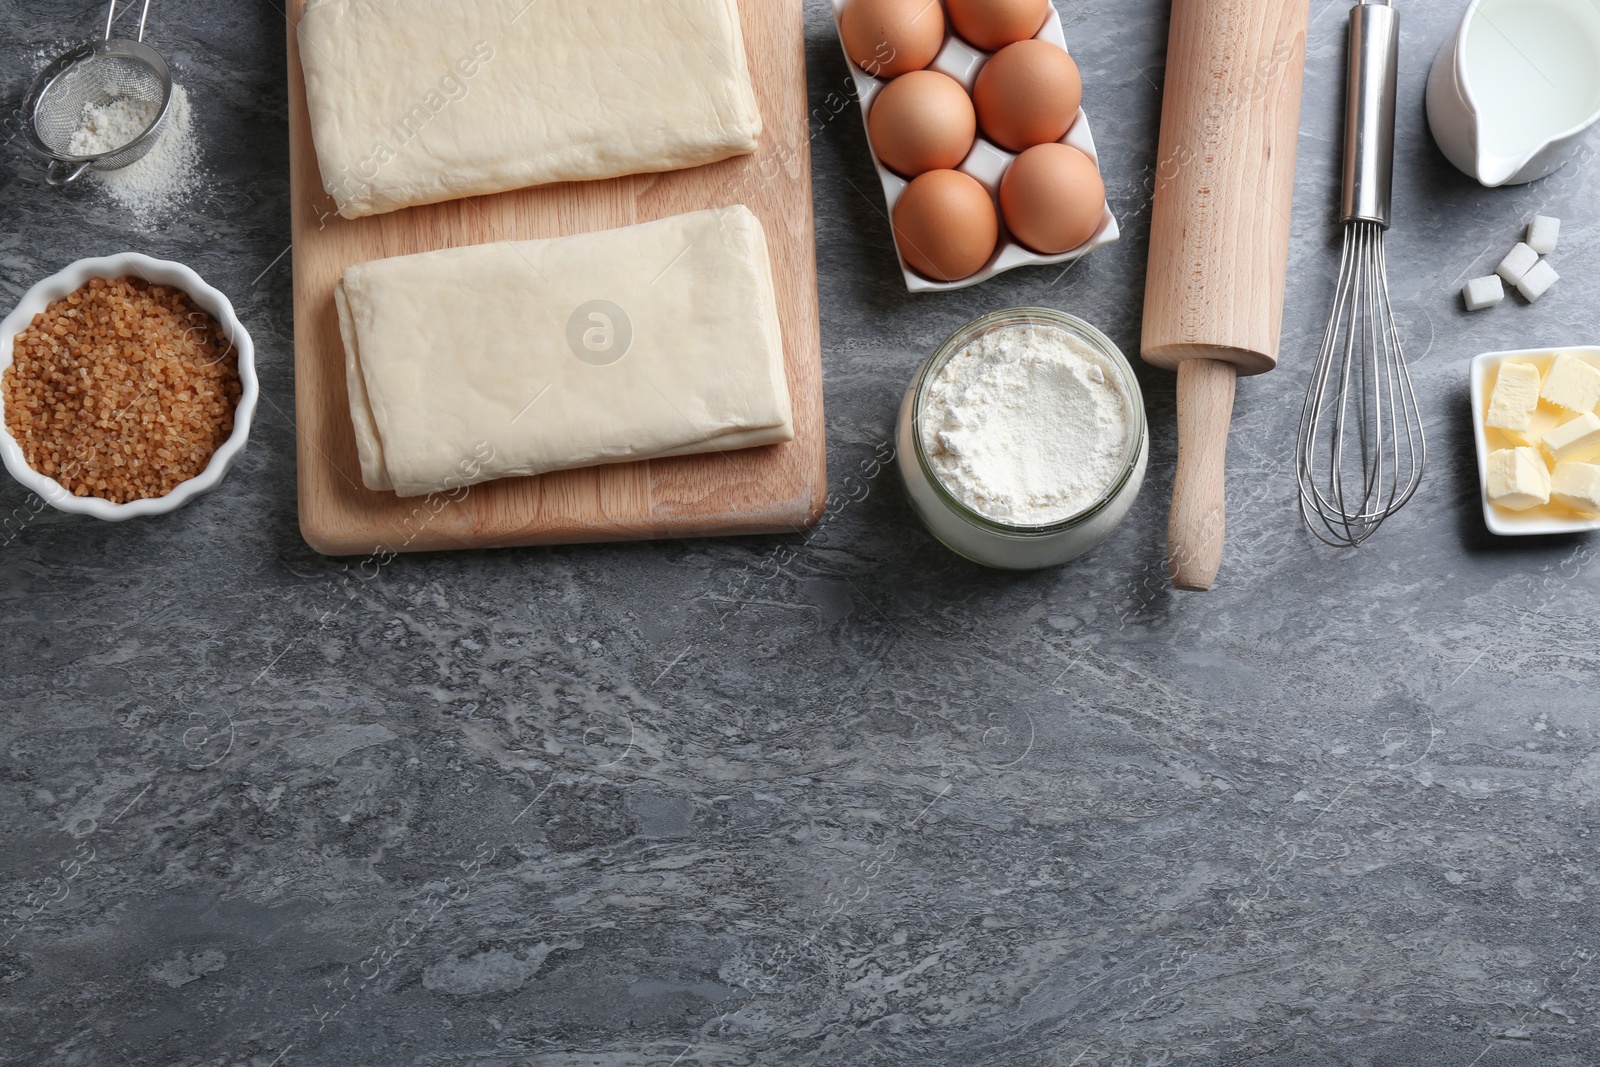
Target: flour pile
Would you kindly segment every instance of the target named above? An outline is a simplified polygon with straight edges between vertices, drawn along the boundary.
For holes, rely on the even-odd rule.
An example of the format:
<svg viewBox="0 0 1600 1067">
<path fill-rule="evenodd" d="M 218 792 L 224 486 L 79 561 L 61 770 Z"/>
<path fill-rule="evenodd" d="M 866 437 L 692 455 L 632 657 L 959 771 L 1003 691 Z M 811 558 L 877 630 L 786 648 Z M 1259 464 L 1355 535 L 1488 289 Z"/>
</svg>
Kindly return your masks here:
<svg viewBox="0 0 1600 1067">
<path fill-rule="evenodd" d="M 158 102 L 128 98 L 120 98 L 102 105 L 86 104 L 80 126 L 74 133 L 69 146 L 70 154 L 76 156 L 96 156 L 112 152 L 130 143 L 142 134 L 155 122 L 160 110 Z"/>
<path fill-rule="evenodd" d="M 200 149 L 195 135 L 192 109 L 186 89 L 174 83 L 166 120 L 149 150 L 135 163 L 115 170 L 91 171 L 89 176 L 120 207 L 127 211 L 139 228 L 150 228 L 175 213 L 201 187 Z M 71 141 L 71 151 L 77 155 L 101 154 L 124 146 L 150 125 L 158 111 L 156 104 L 124 98 L 99 106 L 86 106 L 81 125 Z"/>
</svg>

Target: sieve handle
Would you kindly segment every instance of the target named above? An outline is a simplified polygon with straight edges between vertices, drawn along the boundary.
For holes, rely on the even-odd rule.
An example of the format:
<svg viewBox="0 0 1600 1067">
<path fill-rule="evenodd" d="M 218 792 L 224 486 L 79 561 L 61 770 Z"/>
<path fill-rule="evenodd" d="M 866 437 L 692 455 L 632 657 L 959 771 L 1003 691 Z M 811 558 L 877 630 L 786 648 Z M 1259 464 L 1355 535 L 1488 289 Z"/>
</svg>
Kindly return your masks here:
<svg viewBox="0 0 1600 1067">
<path fill-rule="evenodd" d="M 111 0 L 108 10 L 104 35 L 104 39 L 111 40 L 112 26 L 115 20 L 118 0 Z M 143 7 L 140 18 L 138 34 L 136 40 L 142 42 L 148 13 L 150 0 L 144 0 Z M 129 9 L 136 0 L 128 0 Z"/>
<path fill-rule="evenodd" d="M 64 186 L 76 181 L 86 172 L 90 169 L 91 163 L 86 162 L 73 165 L 66 164 L 59 160 L 53 160 L 47 169 L 46 180 L 51 186 L 58 187 Z"/>
</svg>

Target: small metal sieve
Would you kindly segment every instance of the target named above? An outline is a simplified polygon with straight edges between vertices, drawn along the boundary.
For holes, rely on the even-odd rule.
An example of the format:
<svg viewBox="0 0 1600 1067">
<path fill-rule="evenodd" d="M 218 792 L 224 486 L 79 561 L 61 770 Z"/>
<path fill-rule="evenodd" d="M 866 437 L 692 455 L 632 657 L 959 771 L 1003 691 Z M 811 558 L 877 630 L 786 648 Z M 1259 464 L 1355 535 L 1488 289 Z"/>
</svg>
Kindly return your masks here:
<svg viewBox="0 0 1600 1067">
<path fill-rule="evenodd" d="M 142 42 L 150 0 L 144 0 L 137 40 L 113 39 L 110 33 L 119 13 L 117 0 L 111 0 L 103 39 L 75 49 L 57 58 L 38 75 L 30 89 L 25 108 L 31 119 L 26 132 L 32 147 L 51 160 L 45 179 L 54 187 L 69 184 L 90 170 L 107 171 L 128 166 L 144 156 L 159 138 L 170 106 L 172 82 L 168 66 L 158 53 Z M 155 117 L 137 137 L 106 152 L 90 155 L 74 155 L 71 142 L 83 123 L 86 109 L 105 106 L 123 99 L 156 105 Z M 128 0 L 124 15 L 137 0 Z"/>
</svg>

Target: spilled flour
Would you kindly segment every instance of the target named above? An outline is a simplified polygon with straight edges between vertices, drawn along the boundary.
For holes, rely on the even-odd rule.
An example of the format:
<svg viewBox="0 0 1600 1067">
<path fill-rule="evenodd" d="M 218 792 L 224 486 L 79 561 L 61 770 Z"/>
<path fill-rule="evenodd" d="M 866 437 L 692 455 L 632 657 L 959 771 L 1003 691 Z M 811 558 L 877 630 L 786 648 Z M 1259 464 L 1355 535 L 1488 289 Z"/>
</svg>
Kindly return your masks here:
<svg viewBox="0 0 1600 1067">
<path fill-rule="evenodd" d="M 167 117 L 157 141 L 140 160 L 122 169 L 90 172 L 93 181 L 108 194 L 115 204 L 127 211 L 139 228 L 147 229 L 175 214 L 199 190 L 203 177 L 190 100 L 185 88 L 175 83 Z"/>
</svg>

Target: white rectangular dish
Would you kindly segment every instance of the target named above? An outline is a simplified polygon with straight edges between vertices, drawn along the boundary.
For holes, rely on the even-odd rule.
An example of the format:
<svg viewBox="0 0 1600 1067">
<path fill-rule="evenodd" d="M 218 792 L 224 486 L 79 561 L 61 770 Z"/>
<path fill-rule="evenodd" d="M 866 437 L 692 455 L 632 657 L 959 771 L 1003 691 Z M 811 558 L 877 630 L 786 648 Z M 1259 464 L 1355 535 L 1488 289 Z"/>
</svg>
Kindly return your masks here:
<svg viewBox="0 0 1600 1067">
<path fill-rule="evenodd" d="M 1485 523 L 1491 533 L 1501 536 L 1543 536 L 1600 531 L 1600 516 L 1587 517 L 1553 504 L 1518 512 L 1498 507 L 1488 501 L 1487 488 L 1489 455 L 1494 451 L 1511 445 L 1485 426 L 1485 416 L 1495 375 L 1502 363 L 1509 361 L 1536 363 L 1544 373 L 1557 354 L 1565 353 L 1580 357 L 1600 370 L 1600 347 L 1568 347 L 1506 351 L 1482 354 L 1473 359 L 1470 366 L 1471 394 L 1481 502 Z"/>
<path fill-rule="evenodd" d="M 1058 255 L 1039 255 L 1011 238 L 1002 224 L 1000 241 L 990 261 L 974 275 L 951 283 L 932 280 L 912 270 L 895 247 L 907 289 L 913 292 L 954 290 L 976 285 L 1006 271 L 1025 266 L 1067 263 L 1119 239 L 1121 231 L 1108 203 L 1100 225 L 1087 243 Z M 928 69 L 944 73 L 958 82 L 970 93 L 990 54 L 977 49 L 952 33 L 948 33 L 944 45 Z M 996 200 L 1002 175 L 1015 157 L 980 134 L 973 149 L 957 169 L 977 179 Z M 851 60 L 846 50 L 845 58 L 854 82 L 864 128 L 875 96 L 889 83 L 868 74 Z M 883 189 L 890 218 L 909 181 L 887 168 L 871 146 L 868 132 L 869 147 Z M 1099 166 L 1099 159 L 1086 114 L 1081 110 L 1062 142 L 1083 152 Z M 1046 21 L 1036 36 L 1068 50 L 1059 13 L 1052 2 Z M 842 13 L 849 0 L 831 0 L 837 31 Z"/>
</svg>

